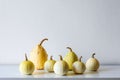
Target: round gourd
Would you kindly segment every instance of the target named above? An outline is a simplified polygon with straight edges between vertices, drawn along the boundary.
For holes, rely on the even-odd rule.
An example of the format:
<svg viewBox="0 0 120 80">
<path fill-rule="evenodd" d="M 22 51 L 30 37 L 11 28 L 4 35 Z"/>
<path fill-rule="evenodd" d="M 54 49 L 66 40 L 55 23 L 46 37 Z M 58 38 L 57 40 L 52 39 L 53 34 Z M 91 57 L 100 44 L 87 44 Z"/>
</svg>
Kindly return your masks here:
<svg viewBox="0 0 120 80">
<path fill-rule="evenodd" d="M 84 73 L 85 69 L 86 69 L 85 64 L 81 61 L 82 55 L 79 60 L 73 63 L 73 72 L 77 74 L 81 74 Z"/>
<path fill-rule="evenodd" d="M 52 59 L 52 57 L 51 55 L 50 60 L 47 60 L 44 65 L 44 70 L 48 72 L 53 72 L 54 71 L 53 68 L 56 61 Z"/>
<path fill-rule="evenodd" d="M 20 63 L 19 69 L 22 74 L 25 74 L 30 75 L 34 72 L 35 68 L 33 63 L 32 62 L 28 60 L 26 53 L 25 56 L 26 60 Z"/>
<path fill-rule="evenodd" d="M 98 60 L 94 57 L 95 53 L 93 53 L 91 58 L 87 60 L 86 65 L 87 70 L 94 71 L 98 70 L 98 69 L 100 65 Z"/>
<path fill-rule="evenodd" d="M 60 57 L 60 61 L 57 61 L 54 66 L 54 72 L 59 75 L 66 75 L 69 69 L 67 62 L 63 60 L 61 54 Z"/>
</svg>

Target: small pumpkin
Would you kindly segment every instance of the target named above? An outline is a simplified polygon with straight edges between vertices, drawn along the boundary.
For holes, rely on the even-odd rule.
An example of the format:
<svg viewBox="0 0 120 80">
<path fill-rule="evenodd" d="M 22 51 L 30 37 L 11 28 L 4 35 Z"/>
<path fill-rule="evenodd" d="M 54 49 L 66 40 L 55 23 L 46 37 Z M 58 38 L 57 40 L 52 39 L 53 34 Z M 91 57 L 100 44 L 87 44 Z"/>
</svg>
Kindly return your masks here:
<svg viewBox="0 0 120 80">
<path fill-rule="evenodd" d="M 94 71 L 98 70 L 98 69 L 100 65 L 99 61 L 94 57 L 95 53 L 93 53 L 91 58 L 88 59 L 86 63 L 86 66 L 87 70 Z"/>
<path fill-rule="evenodd" d="M 28 60 L 26 53 L 25 56 L 25 61 L 22 61 L 20 64 L 19 69 L 22 74 L 30 75 L 34 72 L 35 68 L 33 63 L 32 62 Z"/>
<path fill-rule="evenodd" d="M 84 73 L 85 69 L 86 69 L 85 64 L 81 61 L 82 55 L 79 60 L 73 63 L 73 72 L 77 74 L 81 74 Z"/>
<path fill-rule="evenodd" d="M 69 69 L 69 67 L 66 61 L 65 62 L 60 54 L 59 57 L 60 55 L 60 60 L 55 63 L 54 68 L 54 72 L 59 75 L 66 75 Z"/>
<path fill-rule="evenodd" d="M 52 56 L 50 56 L 50 60 L 47 60 L 44 65 L 44 70 L 48 72 L 53 72 L 54 71 L 53 68 L 56 61 L 52 59 Z"/>
</svg>

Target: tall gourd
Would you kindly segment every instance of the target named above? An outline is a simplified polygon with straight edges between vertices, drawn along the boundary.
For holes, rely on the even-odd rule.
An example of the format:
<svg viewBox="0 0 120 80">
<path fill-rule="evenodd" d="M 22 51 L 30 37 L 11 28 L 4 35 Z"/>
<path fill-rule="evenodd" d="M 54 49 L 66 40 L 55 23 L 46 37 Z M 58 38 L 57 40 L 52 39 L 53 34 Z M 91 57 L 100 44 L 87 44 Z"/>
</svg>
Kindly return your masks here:
<svg viewBox="0 0 120 80">
<path fill-rule="evenodd" d="M 72 70 L 72 65 L 76 60 L 77 62 L 78 58 L 76 54 L 74 53 L 76 52 L 73 52 L 72 48 L 68 47 L 66 48 L 69 49 L 69 52 L 65 55 L 64 60 L 68 63 L 69 69 L 70 70 Z"/>
<path fill-rule="evenodd" d="M 34 63 L 35 67 L 37 70 L 41 70 L 44 69 L 44 64 L 47 60 L 48 56 L 46 51 L 42 45 L 44 41 L 49 40 L 47 38 L 43 39 L 40 43 L 41 44 L 39 44 L 34 48 L 33 49 L 30 54 L 30 60 Z"/>
</svg>

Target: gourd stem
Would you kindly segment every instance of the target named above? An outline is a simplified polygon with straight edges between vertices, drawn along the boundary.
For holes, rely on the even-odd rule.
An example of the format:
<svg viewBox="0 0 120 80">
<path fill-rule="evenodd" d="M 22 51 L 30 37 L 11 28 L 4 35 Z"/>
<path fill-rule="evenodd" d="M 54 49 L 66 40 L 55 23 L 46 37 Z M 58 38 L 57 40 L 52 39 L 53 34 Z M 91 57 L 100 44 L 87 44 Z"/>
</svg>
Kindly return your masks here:
<svg viewBox="0 0 120 80">
<path fill-rule="evenodd" d="M 54 60 L 51 58 L 54 56 L 50 56 L 50 60 Z"/>
<path fill-rule="evenodd" d="M 40 43 L 41 46 L 45 40 L 49 40 L 47 38 L 43 39 Z"/>
<path fill-rule="evenodd" d="M 82 55 L 79 59 L 80 63 L 82 58 L 82 57 Z"/>
<path fill-rule="evenodd" d="M 25 60 L 28 61 L 27 54 L 25 52 Z"/>
<path fill-rule="evenodd" d="M 95 53 L 93 53 L 92 56 L 93 59 L 95 54 Z"/>
<path fill-rule="evenodd" d="M 60 54 L 59 57 L 60 55 L 60 60 L 63 60 L 62 56 Z"/>
<path fill-rule="evenodd" d="M 72 53 L 72 48 L 68 47 L 65 48 L 69 49 Z"/>
</svg>

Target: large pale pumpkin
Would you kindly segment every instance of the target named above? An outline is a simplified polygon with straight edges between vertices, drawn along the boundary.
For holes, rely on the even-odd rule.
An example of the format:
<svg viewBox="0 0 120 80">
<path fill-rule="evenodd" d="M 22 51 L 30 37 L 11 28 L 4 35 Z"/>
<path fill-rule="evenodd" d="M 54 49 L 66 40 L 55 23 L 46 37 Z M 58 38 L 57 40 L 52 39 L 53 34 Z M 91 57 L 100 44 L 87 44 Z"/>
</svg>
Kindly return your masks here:
<svg viewBox="0 0 120 80">
<path fill-rule="evenodd" d="M 41 70 L 44 69 L 44 64 L 47 60 L 47 58 L 48 56 L 46 51 L 42 45 L 42 44 L 45 40 L 49 40 L 47 38 L 43 39 L 40 43 L 41 44 L 39 44 L 34 48 L 33 49 L 30 54 L 30 60 L 34 63 L 35 67 L 37 70 Z"/>
</svg>

